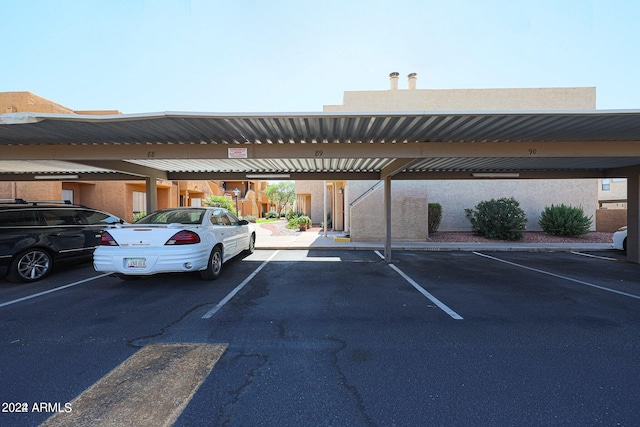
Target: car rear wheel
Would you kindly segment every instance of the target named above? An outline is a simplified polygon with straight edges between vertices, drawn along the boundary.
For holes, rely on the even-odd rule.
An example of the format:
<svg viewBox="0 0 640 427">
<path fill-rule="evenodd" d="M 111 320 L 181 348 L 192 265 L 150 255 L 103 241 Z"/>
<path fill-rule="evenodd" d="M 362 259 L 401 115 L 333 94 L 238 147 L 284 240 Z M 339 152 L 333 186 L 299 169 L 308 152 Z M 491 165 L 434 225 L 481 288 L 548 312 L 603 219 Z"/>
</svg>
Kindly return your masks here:
<svg viewBox="0 0 640 427">
<path fill-rule="evenodd" d="M 201 278 L 205 280 L 214 280 L 220 277 L 222 270 L 223 262 L 222 251 L 220 247 L 216 245 L 211 252 L 207 268 L 200 272 Z"/>
<path fill-rule="evenodd" d="M 41 279 L 50 273 L 53 263 L 52 258 L 47 251 L 35 248 L 27 250 L 21 253 L 14 259 L 9 268 L 7 279 L 13 282 L 33 282 Z"/>
<path fill-rule="evenodd" d="M 627 239 L 626 237 L 623 241 L 623 251 L 626 252 L 627 250 Z"/>
</svg>

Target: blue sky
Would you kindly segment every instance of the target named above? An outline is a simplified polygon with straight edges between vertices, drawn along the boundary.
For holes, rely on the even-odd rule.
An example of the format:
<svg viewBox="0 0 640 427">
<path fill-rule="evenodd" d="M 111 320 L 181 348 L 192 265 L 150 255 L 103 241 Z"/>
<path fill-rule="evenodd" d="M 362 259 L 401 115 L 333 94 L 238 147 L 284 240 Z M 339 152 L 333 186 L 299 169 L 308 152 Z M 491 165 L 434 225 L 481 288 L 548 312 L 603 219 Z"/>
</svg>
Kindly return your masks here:
<svg viewBox="0 0 640 427">
<path fill-rule="evenodd" d="M 116 109 L 128 114 L 170 111 L 193 112 L 318 112 L 326 104 L 341 104 L 344 90 L 387 90 L 389 73 L 396 70 L 401 74 L 400 89 L 406 88 L 406 74 L 418 72 L 417 88 L 430 89 L 596 86 L 598 109 L 640 109 L 640 2 L 636 0 L 321 0 L 220 1 L 212 0 L 0 0 L 0 28 L 3 36 L 0 66 L 0 91 L 29 91 L 76 110 L 97 109 Z"/>
</svg>

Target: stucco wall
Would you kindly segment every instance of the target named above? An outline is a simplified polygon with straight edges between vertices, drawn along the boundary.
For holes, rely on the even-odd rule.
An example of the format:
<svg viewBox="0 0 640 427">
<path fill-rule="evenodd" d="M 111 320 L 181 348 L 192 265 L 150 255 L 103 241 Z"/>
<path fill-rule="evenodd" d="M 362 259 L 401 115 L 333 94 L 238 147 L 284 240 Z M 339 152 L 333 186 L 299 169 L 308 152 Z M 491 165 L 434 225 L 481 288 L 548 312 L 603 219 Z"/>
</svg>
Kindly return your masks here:
<svg viewBox="0 0 640 427">
<path fill-rule="evenodd" d="M 323 217 L 324 209 L 323 202 L 324 198 L 323 191 L 323 181 L 295 181 L 295 191 L 297 195 L 304 195 L 309 194 L 311 195 L 310 200 L 311 205 L 310 208 L 311 212 L 310 217 L 313 224 L 319 224 L 323 222 Z"/>
<path fill-rule="evenodd" d="M 425 194 L 429 194 L 429 202 L 440 203 L 444 212 L 439 231 L 467 231 L 471 228 L 464 212 L 464 208 L 474 208 L 480 201 L 508 197 L 515 197 L 527 214 L 528 220 L 527 229 L 532 231 L 541 230 L 537 223 L 540 213 L 546 206 L 562 203 L 583 208 L 587 216 L 593 216 L 595 230 L 595 215 L 597 207 L 597 181 L 592 180 L 499 180 L 423 181 L 419 182 L 397 181 L 392 184 L 392 207 L 394 219 L 392 234 L 394 240 L 405 240 L 409 237 L 421 238 L 426 236 L 427 207 Z M 366 91 L 345 91 L 342 105 L 325 105 L 323 111 L 328 112 L 415 111 L 497 111 L 584 110 L 594 110 L 596 106 L 596 87 L 575 87 L 571 88 L 422 89 L 397 89 Z M 350 224 L 352 241 L 378 240 L 384 238 L 384 224 L 375 218 L 382 215 L 382 186 L 351 210 Z M 371 181 L 363 182 L 349 181 L 350 200 L 355 200 L 360 193 L 354 190 L 373 185 Z M 424 222 L 424 226 L 415 220 L 420 217 Z M 419 191 L 411 190 L 420 187 Z"/>
<path fill-rule="evenodd" d="M 593 110 L 596 106 L 596 89 L 592 87 L 580 87 L 576 88 L 530 88 L 486 89 L 448 89 L 434 90 L 430 89 L 367 91 L 344 91 L 343 105 L 325 105 L 323 111 L 327 112 L 386 111 L 451 111 L 530 110 Z"/>
<path fill-rule="evenodd" d="M 391 181 L 391 215 L 392 241 L 424 241 L 428 238 L 427 218 L 428 214 L 427 191 L 426 181 Z M 380 185 L 367 196 L 363 198 L 349 209 L 352 220 L 350 226 L 350 236 L 353 241 L 382 241 L 385 237 L 384 206 L 384 185 Z M 376 185 L 377 181 L 349 181 L 349 201 L 355 201 L 361 195 Z"/>
<path fill-rule="evenodd" d="M 615 232 L 619 228 L 623 226 L 627 225 L 627 209 L 599 209 L 596 213 L 596 228 L 598 232 Z"/>
<path fill-rule="evenodd" d="M 540 214 L 545 207 L 554 204 L 564 204 L 582 208 L 587 216 L 593 217 L 593 223 L 592 230 L 595 230 L 595 224 L 597 201 L 597 180 L 592 179 L 575 180 L 492 180 L 482 181 L 478 180 L 470 181 L 425 181 L 430 202 L 442 204 L 442 220 L 438 231 L 467 231 L 472 229 L 464 211 L 465 208 L 473 208 L 481 201 L 506 197 L 513 197 L 520 203 L 520 207 L 526 212 L 528 220 L 527 225 L 527 231 L 541 231 L 538 222 Z"/>
</svg>

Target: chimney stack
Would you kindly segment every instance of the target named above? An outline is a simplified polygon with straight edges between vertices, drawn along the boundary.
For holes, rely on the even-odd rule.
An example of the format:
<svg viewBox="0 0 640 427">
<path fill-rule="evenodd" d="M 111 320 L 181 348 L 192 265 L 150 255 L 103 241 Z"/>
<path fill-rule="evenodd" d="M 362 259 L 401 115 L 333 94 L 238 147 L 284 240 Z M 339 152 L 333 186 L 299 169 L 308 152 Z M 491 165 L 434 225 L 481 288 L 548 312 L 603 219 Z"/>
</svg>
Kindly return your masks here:
<svg viewBox="0 0 640 427">
<path fill-rule="evenodd" d="M 417 73 L 412 73 L 408 74 L 408 89 L 413 90 L 417 89 L 416 88 L 417 77 Z"/>
<path fill-rule="evenodd" d="M 399 74 L 398 72 L 393 72 L 389 74 L 390 82 L 390 90 L 398 90 L 398 86 Z"/>
</svg>

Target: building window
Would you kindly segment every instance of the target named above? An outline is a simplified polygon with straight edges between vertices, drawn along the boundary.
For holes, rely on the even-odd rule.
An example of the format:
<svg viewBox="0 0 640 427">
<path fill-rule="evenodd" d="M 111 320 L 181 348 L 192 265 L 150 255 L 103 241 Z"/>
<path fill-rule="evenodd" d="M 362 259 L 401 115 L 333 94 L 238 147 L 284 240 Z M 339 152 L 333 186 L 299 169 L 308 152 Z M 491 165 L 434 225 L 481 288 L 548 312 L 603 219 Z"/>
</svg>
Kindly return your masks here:
<svg viewBox="0 0 640 427">
<path fill-rule="evenodd" d="M 610 190 L 610 179 L 602 179 L 602 189 L 603 191 L 607 191 Z"/>
<path fill-rule="evenodd" d="M 146 194 L 145 192 L 141 192 L 133 191 L 133 213 L 136 214 L 142 212 L 146 212 Z"/>
<path fill-rule="evenodd" d="M 74 202 L 74 191 L 71 189 L 62 189 L 62 200 L 67 200 L 71 203 L 73 204 Z"/>
</svg>

